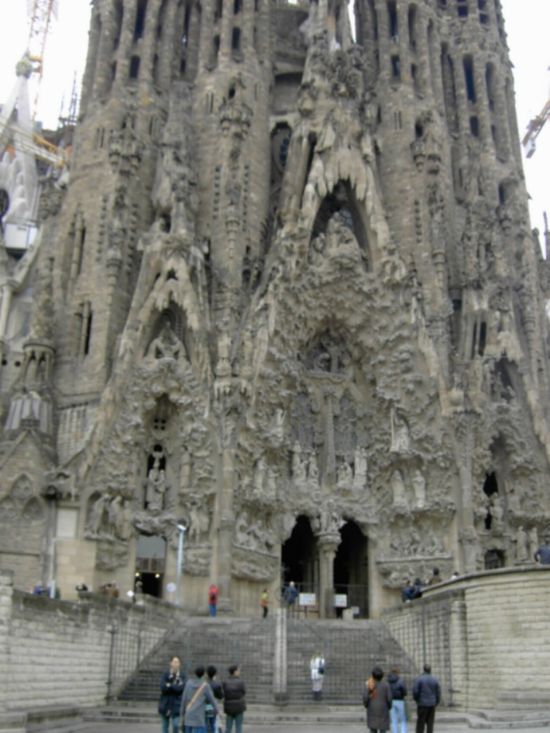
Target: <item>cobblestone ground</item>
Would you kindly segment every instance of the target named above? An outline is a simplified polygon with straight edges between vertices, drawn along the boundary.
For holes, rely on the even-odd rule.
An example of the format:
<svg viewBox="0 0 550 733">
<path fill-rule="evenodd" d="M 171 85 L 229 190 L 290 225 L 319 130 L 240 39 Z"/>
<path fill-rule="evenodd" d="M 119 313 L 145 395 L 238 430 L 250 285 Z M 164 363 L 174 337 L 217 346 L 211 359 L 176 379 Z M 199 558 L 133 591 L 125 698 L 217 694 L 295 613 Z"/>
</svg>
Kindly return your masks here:
<svg viewBox="0 0 550 733">
<path fill-rule="evenodd" d="M 304 726 L 294 722 L 288 725 L 270 725 L 264 726 L 252 724 L 247 726 L 245 720 L 244 733 L 288 733 L 292 730 L 302 733 L 366 733 L 366 726 L 350 724 L 334 726 L 318 724 Z M 84 733 L 160 733 L 160 726 L 148 724 L 90 724 L 80 730 Z M 459 725 L 438 725 L 436 720 L 435 733 L 468 733 L 477 729 Z M 536 727 L 514 728 L 514 733 L 541 733 L 544 728 Z M 489 733 L 510 733 L 511 728 L 491 728 Z M 414 733 L 414 726 L 409 726 L 409 732 Z"/>
</svg>

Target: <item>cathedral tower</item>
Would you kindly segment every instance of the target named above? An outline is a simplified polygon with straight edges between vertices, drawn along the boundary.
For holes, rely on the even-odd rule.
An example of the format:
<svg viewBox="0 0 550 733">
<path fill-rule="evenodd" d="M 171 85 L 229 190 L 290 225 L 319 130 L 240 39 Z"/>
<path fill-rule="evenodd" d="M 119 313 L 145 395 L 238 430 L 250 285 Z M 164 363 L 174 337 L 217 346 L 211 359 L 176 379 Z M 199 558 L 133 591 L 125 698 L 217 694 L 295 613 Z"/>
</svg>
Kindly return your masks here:
<svg viewBox="0 0 550 733">
<path fill-rule="evenodd" d="M 18 569 L 17 583 L 55 579 L 66 595 L 82 580 L 93 587 L 115 578 L 125 590 L 134 586 L 200 610 L 211 582 L 218 584 L 222 609 L 255 611 L 261 589 L 293 580 L 314 597 L 320 616 L 335 613 L 335 593 L 366 617 L 394 602 L 405 577 L 427 577 L 437 565 L 443 576 L 526 562 L 539 538 L 550 529 L 549 471 L 548 266 L 530 229 L 514 106 L 512 74 L 499 0 L 355 0 L 352 24 L 346 3 L 334 0 L 292 4 L 275 0 L 93 0 L 86 71 L 70 175 L 43 182 L 39 244 L 17 265 L 5 264 L 11 299 L 5 306 L 1 384 L 4 403 L 0 503 L 7 534 L 25 522 L 34 549 L 24 557 L 18 544 L 1 562 Z M 182 598 L 174 598 L 179 524 L 187 529 Z"/>
</svg>

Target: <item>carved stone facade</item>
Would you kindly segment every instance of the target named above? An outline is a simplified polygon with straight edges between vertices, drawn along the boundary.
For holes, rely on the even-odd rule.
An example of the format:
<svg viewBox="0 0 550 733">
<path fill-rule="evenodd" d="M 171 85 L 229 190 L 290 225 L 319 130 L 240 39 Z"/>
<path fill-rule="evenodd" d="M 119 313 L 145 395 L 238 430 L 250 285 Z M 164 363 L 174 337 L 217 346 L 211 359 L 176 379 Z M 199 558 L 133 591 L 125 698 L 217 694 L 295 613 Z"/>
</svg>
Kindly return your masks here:
<svg viewBox="0 0 550 733">
<path fill-rule="evenodd" d="M 186 525 L 183 600 L 189 607 L 204 608 L 208 584 L 218 583 L 221 607 L 255 612 L 264 586 L 276 594 L 283 578 L 316 592 L 321 613 L 332 614 L 332 591 L 345 592 L 366 615 L 395 602 L 405 577 L 427 577 L 436 565 L 443 575 L 526 562 L 550 528 L 549 470 L 548 267 L 530 230 L 514 107 L 512 78 L 499 3 L 356 0 L 356 39 L 354 43 L 344 3 L 227 2 L 93 0 L 89 51 L 69 184 L 57 188 L 58 206 L 44 207 L 38 246 L 17 264 L 2 259 L 2 462 L 0 526 L 28 532 L 33 555 L 27 561 L 19 544 L 0 547 L 1 565 L 17 568 L 22 582 L 56 579 L 65 594 L 82 580 L 93 587 L 114 579 L 127 590 L 138 573 L 147 591 L 174 598 L 166 588 L 177 576 L 178 523 Z"/>
</svg>

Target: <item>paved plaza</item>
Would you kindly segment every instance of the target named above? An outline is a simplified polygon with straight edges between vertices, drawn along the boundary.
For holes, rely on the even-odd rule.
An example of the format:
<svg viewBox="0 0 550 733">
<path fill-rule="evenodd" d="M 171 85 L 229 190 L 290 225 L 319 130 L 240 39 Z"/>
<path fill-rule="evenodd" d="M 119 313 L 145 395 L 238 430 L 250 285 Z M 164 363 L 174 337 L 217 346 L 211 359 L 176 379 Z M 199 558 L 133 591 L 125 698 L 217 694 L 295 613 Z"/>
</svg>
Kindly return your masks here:
<svg viewBox="0 0 550 733">
<path fill-rule="evenodd" d="M 303 727 L 298 721 L 290 724 L 272 725 L 262 725 L 252 724 L 247 727 L 245 719 L 244 730 L 248 733 L 288 733 L 290 727 L 303 733 L 356 733 L 365 733 L 367 725 L 355 724 L 335 725 L 309 724 Z M 113 723 L 107 724 L 89 723 L 75 730 L 92 733 L 160 733 L 160 725 L 146 724 L 127 724 Z M 436 720 L 435 733 L 460 733 L 475 730 L 482 730 L 481 728 L 471 728 L 462 724 L 442 725 L 438 726 Z M 483 730 L 490 730 L 494 733 L 508 733 L 511 729 L 517 733 L 539 733 L 544 728 L 538 727 L 524 727 L 520 728 L 500 727 Z M 414 726 L 409 724 L 409 732 L 414 733 Z"/>
</svg>

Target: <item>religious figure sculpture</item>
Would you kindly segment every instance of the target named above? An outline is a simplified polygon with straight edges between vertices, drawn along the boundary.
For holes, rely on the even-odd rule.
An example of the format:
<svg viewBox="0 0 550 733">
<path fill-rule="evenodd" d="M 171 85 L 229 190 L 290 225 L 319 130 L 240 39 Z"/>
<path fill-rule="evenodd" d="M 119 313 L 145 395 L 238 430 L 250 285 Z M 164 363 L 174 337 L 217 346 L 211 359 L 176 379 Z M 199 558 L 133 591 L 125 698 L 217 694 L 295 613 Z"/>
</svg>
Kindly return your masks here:
<svg viewBox="0 0 550 733">
<path fill-rule="evenodd" d="M 405 419 L 396 408 L 392 408 L 391 415 L 391 452 L 400 453 L 405 453 L 409 451 L 410 443 L 409 429 Z"/>
<path fill-rule="evenodd" d="M 300 444 L 296 441 L 293 448 L 292 457 L 292 476 L 295 484 L 305 483 L 306 479 L 306 462 L 302 458 L 302 450 Z"/>
<path fill-rule="evenodd" d="M 364 488 L 367 478 L 368 465 L 367 464 L 367 452 L 365 447 L 357 447 L 354 456 L 354 468 L 353 487 L 356 489 Z"/>
<path fill-rule="evenodd" d="M 391 483 L 393 499 L 393 505 L 394 509 L 400 508 L 404 509 L 408 508 L 408 504 L 406 494 L 406 489 L 402 475 L 400 471 L 396 469 L 392 474 L 391 479 Z"/>
<path fill-rule="evenodd" d="M 173 331 L 167 320 L 165 322 L 159 335 L 152 341 L 148 350 L 148 355 L 155 359 L 172 359 L 177 360 L 181 353 L 183 346 Z"/>
<path fill-rule="evenodd" d="M 535 553 L 537 552 L 539 545 L 539 540 L 537 527 L 533 526 L 528 533 L 528 560 L 532 562 L 534 561 Z"/>
<path fill-rule="evenodd" d="M 353 481 L 353 475 L 351 467 L 345 460 L 338 468 L 337 473 L 337 484 L 338 488 L 342 489 L 351 488 Z"/>
<path fill-rule="evenodd" d="M 426 503 L 426 482 L 424 477 L 422 473 L 419 469 L 416 469 L 413 474 L 412 479 L 412 484 L 414 492 L 415 500 L 415 507 L 418 509 L 424 508 Z"/>
<path fill-rule="evenodd" d="M 165 470 L 160 469 L 160 462 L 158 457 L 156 457 L 153 466 L 150 470 L 147 478 L 146 495 L 147 508 L 153 511 L 160 511 L 163 509 L 166 490 Z"/>
<path fill-rule="evenodd" d="M 528 558 L 527 535 L 522 525 L 517 527 L 516 536 L 516 550 L 515 554 L 517 562 L 526 562 Z"/>
</svg>

